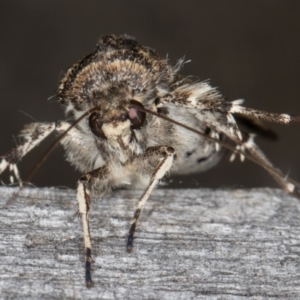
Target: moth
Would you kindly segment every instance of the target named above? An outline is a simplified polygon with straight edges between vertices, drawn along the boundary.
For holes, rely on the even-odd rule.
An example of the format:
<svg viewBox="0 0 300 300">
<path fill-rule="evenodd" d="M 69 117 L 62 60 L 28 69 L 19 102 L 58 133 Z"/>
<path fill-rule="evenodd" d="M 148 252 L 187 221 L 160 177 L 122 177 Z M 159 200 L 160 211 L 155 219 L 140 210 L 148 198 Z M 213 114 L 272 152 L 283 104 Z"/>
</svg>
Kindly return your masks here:
<svg viewBox="0 0 300 300">
<path fill-rule="evenodd" d="M 285 114 L 274 114 L 245 107 L 242 100 L 228 101 L 214 88 L 208 82 L 194 81 L 188 77 L 181 76 L 179 72 L 185 61 L 181 60 L 173 66 L 154 51 L 137 43 L 134 39 L 126 35 L 120 36 L 108 35 L 100 38 L 93 53 L 80 60 L 67 70 L 61 80 L 57 93 L 58 102 L 64 106 L 68 121 L 45 123 L 33 123 L 25 126 L 20 135 L 22 141 L 17 147 L 3 156 L 0 165 L 0 174 L 7 168 L 11 171 L 11 180 L 15 177 L 22 185 L 17 165 L 26 154 L 54 131 L 60 134 L 51 148 L 60 143 L 65 149 L 67 160 L 83 173 L 77 185 L 78 214 L 82 223 L 85 252 L 85 280 L 87 287 L 91 287 L 93 283 L 91 274 L 92 250 L 89 221 L 89 213 L 91 205 L 91 190 L 102 196 L 116 188 L 125 187 L 144 189 L 138 202 L 128 234 L 127 251 L 132 252 L 135 230 L 143 208 L 152 191 L 167 174 L 188 174 L 202 172 L 216 165 L 221 159 L 226 148 L 232 151 L 231 160 L 237 154 L 260 165 L 289 193 L 297 195 L 300 185 L 275 168 L 254 142 L 254 135 L 240 129 L 237 118 L 255 122 L 266 121 L 284 124 L 300 121 L 299 115 L 295 117 Z M 42 163 L 43 157 L 36 166 Z"/>
</svg>

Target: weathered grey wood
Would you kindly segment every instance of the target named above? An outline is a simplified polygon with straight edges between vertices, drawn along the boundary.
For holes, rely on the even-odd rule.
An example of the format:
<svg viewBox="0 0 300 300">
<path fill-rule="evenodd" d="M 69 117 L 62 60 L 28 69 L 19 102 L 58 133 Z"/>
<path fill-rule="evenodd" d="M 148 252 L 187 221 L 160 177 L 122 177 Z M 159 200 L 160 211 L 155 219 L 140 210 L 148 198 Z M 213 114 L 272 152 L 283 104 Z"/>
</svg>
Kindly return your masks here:
<svg viewBox="0 0 300 300">
<path fill-rule="evenodd" d="M 0 235 L 0 286 L 1 298 L 10 299 L 156 299 L 300 299 L 300 202 L 279 190 L 266 189 L 252 190 L 155 190 L 142 215 L 136 235 L 134 252 L 130 254 L 125 252 L 126 238 L 135 203 L 141 191 L 118 191 L 103 199 L 93 199 L 91 218 L 91 231 L 93 242 L 94 271 L 93 276 L 95 287 L 87 290 L 84 284 L 84 256 L 81 227 L 75 215 L 76 207 L 75 192 L 71 190 L 25 188 L 11 205 L 5 206 L 6 202 L 16 189 L 1 186 Z"/>
</svg>

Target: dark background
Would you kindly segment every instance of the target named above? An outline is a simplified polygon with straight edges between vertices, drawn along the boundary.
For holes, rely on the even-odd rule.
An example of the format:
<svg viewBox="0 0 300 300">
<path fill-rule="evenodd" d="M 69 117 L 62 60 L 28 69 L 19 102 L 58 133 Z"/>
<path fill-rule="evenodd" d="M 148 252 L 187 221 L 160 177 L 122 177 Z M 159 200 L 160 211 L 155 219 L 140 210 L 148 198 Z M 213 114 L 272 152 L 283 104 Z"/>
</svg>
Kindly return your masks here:
<svg viewBox="0 0 300 300">
<path fill-rule="evenodd" d="M 55 1 L 29 1 L 1 1 L 0 8 L 0 98 L 1 103 L 0 118 L 1 134 L 0 153 L 4 154 L 15 145 L 14 138 L 25 124 L 32 121 L 24 112 L 39 121 L 56 121 L 64 118 L 63 110 L 55 100 L 46 101 L 48 97 L 54 95 L 62 72 L 73 63 L 93 50 L 99 36 L 110 33 L 119 34 L 126 33 L 134 36 L 141 43 L 156 49 L 161 56 L 170 58 L 172 63 L 183 56 L 193 61 L 184 67 L 183 74 L 197 76 L 204 80 L 210 79 L 212 85 L 218 87 L 221 92 L 231 100 L 244 98 L 247 106 L 280 113 L 300 114 L 300 16 L 300 1 L 257 0 L 157 1 L 121 1 L 77 1 L 73 0 Z M 195 176 L 172 179 L 176 187 L 190 187 L 277 186 L 266 172 L 252 163 L 229 163 L 225 161 L 211 171 Z M 300 123 L 288 126 L 270 125 L 280 136 L 280 141 L 273 143 L 258 139 L 260 145 L 270 159 L 288 175 L 300 181 L 299 141 Z M 74 171 L 68 163 L 64 161 L 62 149 L 56 149 L 31 181 L 38 186 L 66 186 L 75 187 L 75 183 L 80 174 Z M 26 157 L 20 165 L 21 173 L 24 177 L 45 148 L 50 142 L 41 145 Z M 2 180 L 7 181 L 7 176 L 1 176 Z"/>
</svg>

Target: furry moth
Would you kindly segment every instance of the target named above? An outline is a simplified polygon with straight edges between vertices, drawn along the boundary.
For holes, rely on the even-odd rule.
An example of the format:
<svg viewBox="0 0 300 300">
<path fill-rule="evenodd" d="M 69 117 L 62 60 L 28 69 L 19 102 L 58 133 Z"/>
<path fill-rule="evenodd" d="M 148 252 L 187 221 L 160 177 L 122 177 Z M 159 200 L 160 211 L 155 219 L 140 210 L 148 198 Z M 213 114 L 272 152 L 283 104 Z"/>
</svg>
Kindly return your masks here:
<svg viewBox="0 0 300 300">
<path fill-rule="evenodd" d="M 88 216 L 91 205 L 90 191 L 95 191 L 102 196 L 117 187 L 126 187 L 144 189 L 136 207 L 128 236 L 127 251 L 132 251 L 135 230 L 143 208 L 152 191 L 166 174 L 191 174 L 205 171 L 216 165 L 221 159 L 226 148 L 232 151 L 231 161 L 237 153 L 242 159 L 247 158 L 262 166 L 278 183 L 288 193 L 298 195 L 299 184 L 286 176 L 272 165 L 255 143 L 253 134 L 242 131 L 237 124 L 237 118 L 286 124 L 298 122 L 300 118 L 284 114 L 274 114 L 245 107 L 242 100 L 228 101 L 214 88 L 208 82 L 194 81 L 178 74 L 184 62 L 180 60 L 175 66 L 171 66 L 167 60 L 162 58 L 154 51 L 137 43 L 133 38 L 125 35 L 119 37 L 108 35 L 100 38 L 93 52 L 76 63 L 68 69 L 61 80 L 57 94 L 58 102 L 64 106 L 69 121 L 62 121 L 58 123 L 33 123 L 25 126 L 21 133 L 22 142 L 10 152 L 2 157 L 0 164 L 0 174 L 7 168 L 12 172 L 11 181 L 15 178 L 22 184 L 16 164 L 33 148 L 53 132 L 61 134 L 53 145 L 59 143 L 64 147 L 68 161 L 83 173 L 77 185 L 78 214 L 82 223 L 85 251 L 85 280 L 88 287 L 93 285 L 91 274 L 92 248 Z"/>
</svg>

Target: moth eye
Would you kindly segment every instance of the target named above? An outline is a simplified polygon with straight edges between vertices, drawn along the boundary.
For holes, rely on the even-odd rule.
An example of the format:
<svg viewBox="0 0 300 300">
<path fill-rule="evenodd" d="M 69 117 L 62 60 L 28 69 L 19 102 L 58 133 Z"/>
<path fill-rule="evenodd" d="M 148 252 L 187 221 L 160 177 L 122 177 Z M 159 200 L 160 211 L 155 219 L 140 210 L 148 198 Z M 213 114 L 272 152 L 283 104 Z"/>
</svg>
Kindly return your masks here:
<svg viewBox="0 0 300 300">
<path fill-rule="evenodd" d="M 91 130 L 95 135 L 104 139 L 106 139 L 106 137 L 102 129 L 102 123 L 101 116 L 98 112 L 94 112 L 90 115 L 89 120 L 89 126 Z"/>
<path fill-rule="evenodd" d="M 139 102 L 131 99 L 130 104 L 133 106 L 129 108 L 128 117 L 131 123 L 131 128 L 134 129 L 138 129 L 142 127 L 145 121 L 146 117 L 146 113 L 142 111 L 138 110 L 138 108 L 144 108 L 142 104 Z"/>
</svg>

